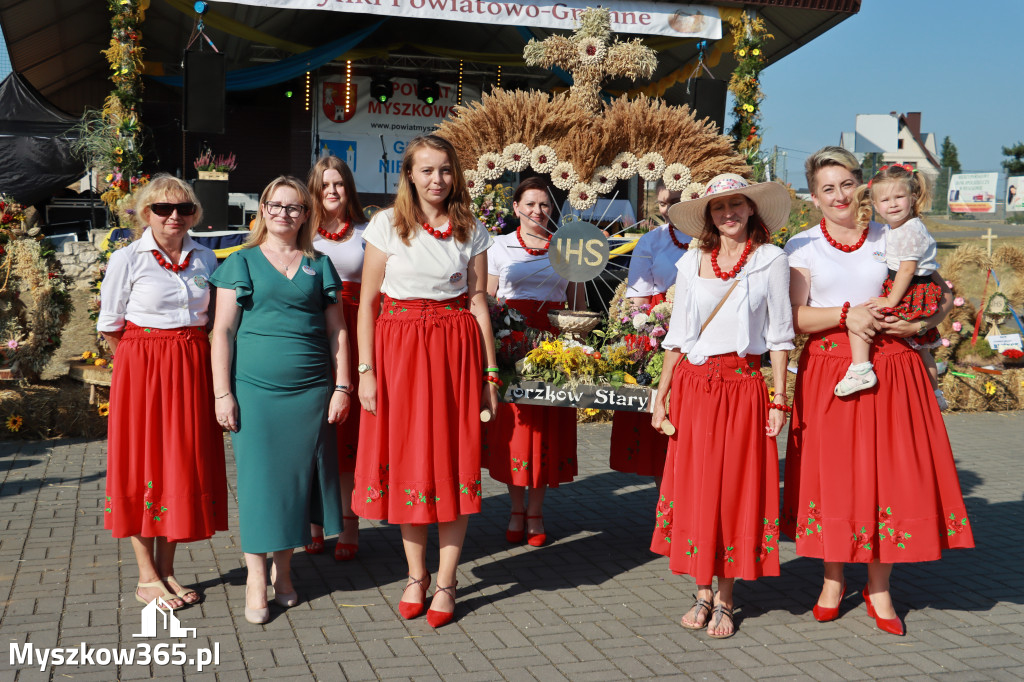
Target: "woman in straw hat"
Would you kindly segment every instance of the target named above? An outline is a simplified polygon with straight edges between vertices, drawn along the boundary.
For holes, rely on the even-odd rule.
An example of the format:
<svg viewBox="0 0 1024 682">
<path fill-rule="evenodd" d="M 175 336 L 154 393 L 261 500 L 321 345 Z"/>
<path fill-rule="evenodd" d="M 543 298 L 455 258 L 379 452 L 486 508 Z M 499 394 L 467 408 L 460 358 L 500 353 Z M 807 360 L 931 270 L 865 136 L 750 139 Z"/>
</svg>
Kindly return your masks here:
<svg viewBox="0 0 1024 682">
<path fill-rule="evenodd" d="M 837 619 L 845 590 L 844 563 L 867 563 L 867 583 L 862 592 L 868 615 L 884 633 L 904 635 L 904 625 L 894 609 L 888 587 L 893 563 L 938 560 L 943 549 L 974 546 L 945 426 L 920 356 L 902 339 L 933 329 L 952 308 L 952 295 L 940 276 L 933 281 L 944 292 L 938 313 L 908 322 L 859 304 L 877 295 L 886 277 L 886 227 L 873 222 L 862 228 L 853 194 L 861 183 L 861 167 L 853 155 L 840 147 L 826 147 L 807 158 L 805 169 L 812 198 L 824 216 L 820 224 L 792 238 L 785 246 L 791 268 L 794 327 L 810 335 L 800 359 L 788 447 L 782 527 L 795 541 L 798 555 L 824 559 L 824 583 L 812 615 L 821 622 Z M 834 396 L 833 389 L 852 361 L 847 331 L 873 342 L 871 359 L 879 380 L 877 387 L 842 398 Z"/>
<path fill-rule="evenodd" d="M 779 574 L 778 543 L 778 459 L 775 439 L 786 420 L 786 365 L 794 334 L 789 296 L 789 264 L 782 250 L 767 242 L 788 220 L 790 200 L 787 189 L 778 183 L 751 184 L 736 174 L 722 174 L 709 181 L 701 197 L 675 205 L 669 211 L 669 220 L 683 232 L 701 240 L 701 248 L 691 249 L 679 260 L 671 328 L 663 343 L 666 358 L 651 422 L 661 431 L 668 409 L 665 398 L 671 388 L 672 407 L 684 405 L 685 417 L 671 419 L 678 431 L 670 438 L 651 550 L 669 556 L 672 573 L 693 575 L 698 591 L 693 605 L 680 622 L 686 629 L 705 629 L 711 638 L 733 636 L 733 580 Z M 760 370 L 760 357 L 770 351 L 774 386 L 779 387 L 772 402 Z M 712 577 L 718 576 L 718 592 L 712 592 Z"/>
</svg>

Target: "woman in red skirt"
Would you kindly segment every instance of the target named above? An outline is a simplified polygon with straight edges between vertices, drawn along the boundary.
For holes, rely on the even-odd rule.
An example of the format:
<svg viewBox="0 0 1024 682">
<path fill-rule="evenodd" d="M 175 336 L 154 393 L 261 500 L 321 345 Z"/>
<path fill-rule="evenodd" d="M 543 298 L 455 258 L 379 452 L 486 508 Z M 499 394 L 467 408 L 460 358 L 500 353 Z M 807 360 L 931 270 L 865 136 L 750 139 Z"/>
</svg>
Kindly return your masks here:
<svg viewBox="0 0 1024 682">
<path fill-rule="evenodd" d="M 101 286 L 101 308 L 97 327 L 116 355 L 110 398 L 107 475 L 104 526 L 117 538 L 130 537 L 140 573 L 134 598 L 145 604 L 160 596 L 172 609 L 196 603 L 202 598 L 196 590 L 182 586 L 174 576 L 174 556 L 177 543 L 209 539 L 217 530 L 227 530 L 227 492 L 222 432 L 214 413 L 208 330 L 212 322 L 209 277 L 218 265 L 212 251 L 193 242 L 187 231 L 203 214 L 191 186 L 169 175 L 157 175 L 138 195 L 139 218 L 149 226 L 138 240 L 112 254 Z"/>
<path fill-rule="evenodd" d="M 625 295 L 634 306 L 648 305 L 652 307 L 665 301 L 666 292 L 675 283 L 677 262 L 686 253 L 692 238 L 668 222 L 642 235 L 631 254 Z M 652 428 L 648 415 L 636 412 L 616 411 L 613 418 L 610 448 L 610 468 L 616 471 L 654 477 L 656 488 L 660 488 L 668 444 L 668 437 Z M 669 208 L 680 200 L 681 193 L 670 191 L 660 179 L 655 187 L 659 214 L 667 221 Z"/>
<path fill-rule="evenodd" d="M 779 574 L 778 541 L 778 458 L 775 440 L 786 420 L 786 365 L 794 334 L 789 296 L 789 264 L 781 249 L 769 243 L 771 233 L 785 225 L 789 215 L 790 196 L 783 185 L 769 182 L 752 185 L 736 174 L 722 174 L 710 180 L 701 197 L 671 207 L 669 218 L 682 231 L 701 240 L 701 248 L 688 251 L 679 262 L 671 327 L 663 343 L 667 352 L 651 423 L 661 432 L 668 393 L 670 420 L 678 430 L 670 439 L 651 550 L 669 556 L 672 573 L 693 575 L 697 586 L 696 601 L 680 622 L 686 629 L 704 629 L 711 638 L 726 638 L 735 634 L 733 591 L 735 578 L 751 580 Z M 769 351 L 776 394 L 772 403 L 760 369 L 762 354 Z M 712 592 L 712 578 L 718 576 L 718 592 Z"/>
<path fill-rule="evenodd" d="M 312 217 L 315 228 L 313 239 L 314 248 L 329 257 L 342 281 L 341 298 L 346 325 L 349 330 L 355 331 L 363 260 L 363 235 L 367 221 L 357 194 L 353 175 L 346 163 L 336 156 L 327 156 L 320 159 L 309 172 L 307 184 L 315 203 Z M 358 551 L 359 522 L 351 507 L 359 429 L 359 411 L 351 411 L 346 421 L 336 423 L 343 527 L 335 546 L 334 557 L 336 561 L 346 561 L 354 559 Z M 321 526 L 312 524 L 312 541 L 304 548 L 308 554 L 321 554 L 324 547 L 324 532 Z M 351 346 L 349 354 L 352 376 L 356 377 L 357 351 Z M 354 335 L 350 335 L 350 344 L 354 344 Z"/>
<path fill-rule="evenodd" d="M 505 539 L 512 544 L 526 540 L 531 546 L 542 546 L 547 538 L 543 522 L 543 502 L 547 487 L 572 481 L 577 472 L 576 409 L 524 405 L 500 404 L 494 423 L 485 429 L 486 466 L 492 478 L 508 485 L 512 511 Z M 522 313 L 528 326 L 553 333 L 547 312 L 565 307 L 567 299 L 573 309 L 585 309 L 585 292 L 582 284 L 570 283 L 552 270 L 547 254 L 552 234 L 550 224 L 552 202 L 548 187 L 540 177 L 534 176 L 523 181 L 514 192 L 512 206 L 521 223 L 515 232 L 495 238 L 488 260 L 487 294 L 507 301 L 508 306 Z"/>
<path fill-rule="evenodd" d="M 861 167 L 853 155 L 839 147 L 825 147 L 806 160 L 807 181 L 814 201 L 824 215 L 820 225 L 795 236 L 786 245 L 791 267 L 795 330 L 810 335 L 800 360 L 786 461 L 783 530 L 796 540 L 797 554 L 824 559 L 824 584 L 812 614 L 821 622 L 837 618 L 846 587 L 843 571 L 845 562 L 867 563 L 868 580 L 862 592 L 869 615 L 883 631 L 902 636 L 905 627 L 893 607 L 888 584 L 894 563 L 937 560 L 945 548 L 974 546 L 946 430 L 922 360 L 904 339 L 933 329 L 951 309 L 951 294 L 940 276 L 932 277 L 944 293 L 938 313 L 909 322 L 860 304 L 876 296 L 887 276 L 885 227 L 872 222 L 865 229 L 858 224 L 854 192 L 861 183 Z M 878 385 L 842 398 L 832 393 L 852 361 L 847 330 L 872 343 L 871 358 Z"/>
<path fill-rule="evenodd" d="M 353 507 L 358 516 L 400 524 L 409 576 L 398 610 L 405 619 L 422 614 L 430 578 L 425 557 L 429 524 L 436 523 L 441 547 L 436 587 L 426 619 L 433 628 L 451 621 L 455 606 L 456 572 L 470 513 L 479 513 L 482 496 L 480 468 L 481 409 L 497 410 L 496 361 L 486 293 L 488 233 L 472 216 L 470 198 L 455 150 L 447 140 L 431 134 L 413 139 L 405 149 L 395 206 L 374 216 L 364 234 L 366 245 L 358 320 L 359 396 L 364 412 L 361 418 Z"/>
</svg>

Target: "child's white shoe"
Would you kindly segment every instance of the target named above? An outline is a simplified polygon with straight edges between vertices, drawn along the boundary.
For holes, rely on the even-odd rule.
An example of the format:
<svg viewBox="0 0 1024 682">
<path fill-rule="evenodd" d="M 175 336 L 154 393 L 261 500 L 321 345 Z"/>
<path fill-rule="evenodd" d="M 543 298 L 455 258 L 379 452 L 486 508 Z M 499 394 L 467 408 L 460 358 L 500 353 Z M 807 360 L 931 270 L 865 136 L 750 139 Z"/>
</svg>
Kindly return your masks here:
<svg viewBox="0 0 1024 682">
<path fill-rule="evenodd" d="M 948 410 L 949 406 L 947 402 L 941 389 L 937 389 L 934 391 L 940 411 L 944 411 Z"/>
<path fill-rule="evenodd" d="M 835 386 L 834 395 L 841 397 L 847 396 L 859 391 L 871 388 L 877 384 L 877 377 L 873 370 L 873 365 L 869 362 L 849 366 L 844 378 Z"/>
</svg>

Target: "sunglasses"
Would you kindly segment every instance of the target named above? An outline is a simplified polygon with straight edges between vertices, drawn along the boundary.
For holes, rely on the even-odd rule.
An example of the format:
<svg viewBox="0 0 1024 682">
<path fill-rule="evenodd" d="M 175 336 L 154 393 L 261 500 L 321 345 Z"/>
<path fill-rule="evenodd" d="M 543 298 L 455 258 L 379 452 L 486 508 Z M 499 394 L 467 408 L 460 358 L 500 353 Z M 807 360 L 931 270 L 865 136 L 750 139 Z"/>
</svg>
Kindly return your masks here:
<svg viewBox="0 0 1024 682">
<path fill-rule="evenodd" d="M 195 214 L 197 209 L 197 204 L 190 202 L 184 202 L 180 203 L 154 203 L 150 205 L 150 210 L 159 217 L 169 217 L 176 209 L 180 216 L 191 216 Z"/>
</svg>

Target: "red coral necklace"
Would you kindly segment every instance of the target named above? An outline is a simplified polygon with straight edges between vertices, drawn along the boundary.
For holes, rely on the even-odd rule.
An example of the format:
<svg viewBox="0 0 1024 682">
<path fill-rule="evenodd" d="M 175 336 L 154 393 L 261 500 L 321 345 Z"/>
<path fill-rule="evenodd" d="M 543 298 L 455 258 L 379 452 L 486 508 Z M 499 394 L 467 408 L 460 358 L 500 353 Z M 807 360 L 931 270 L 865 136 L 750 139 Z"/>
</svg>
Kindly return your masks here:
<svg viewBox="0 0 1024 682">
<path fill-rule="evenodd" d="M 452 228 L 450 221 L 446 223 L 447 229 L 443 231 L 434 228 L 430 226 L 429 222 L 424 222 L 422 225 L 425 230 L 434 237 L 439 240 L 444 239 L 452 235 Z"/>
<path fill-rule="evenodd" d="M 719 266 L 717 261 L 719 252 L 718 248 L 713 249 L 711 253 L 711 263 L 715 276 L 725 281 L 736 276 L 744 265 L 751 250 L 752 241 L 748 238 L 742 253 L 739 259 L 733 268 L 727 273 L 723 273 Z"/>
<path fill-rule="evenodd" d="M 521 233 L 521 226 L 516 231 L 516 235 L 519 242 L 522 247 L 529 255 L 536 256 L 540 256 L 546 254 L 550 246 L 550 237 L 547 241 L 547 246 L 540 249 L 534 249 L 527 247 L 524 239 Z"/>
<path fill-rule="evenodd" d="M 668 223 L 668 231 L 673 242 L 677 247 L 684 251 L 688 250 L 689 243 L 683 244 L 678 238 L 675 233 L 677 229 L 670 223 Z"/>
<path fill-rule="evenodd" d="M 852 245 L 839 244 L 828 232 L 826 228 L 826 221 L 824 217 L 819 225 L 826 241 L 835 248 L 846 253 L 850 253 L 859 249 L 865 243 L 869 229 L 865 228 L 858 241 Z"/>
<path fill-rule="evenodd" d="M 167 261 L 159 251 L 154 249 L 152 252 L 160 266 L 175 273 L 185 270 L 189 265 L 191 256 L 191 251 L 187 254 L 184 260 L 181 264 L 174 264 Z"/>
<path fill-rule="evenodd" d="M 350 228 L 350 222 L 341 223 L 341 227 L 338 232 L 334 233 L 327 232 L 323 227 L 317 227 L 317 232 L 324 238 L 333 241 L 340 241 L 346 236 Z"/>
</svg>

